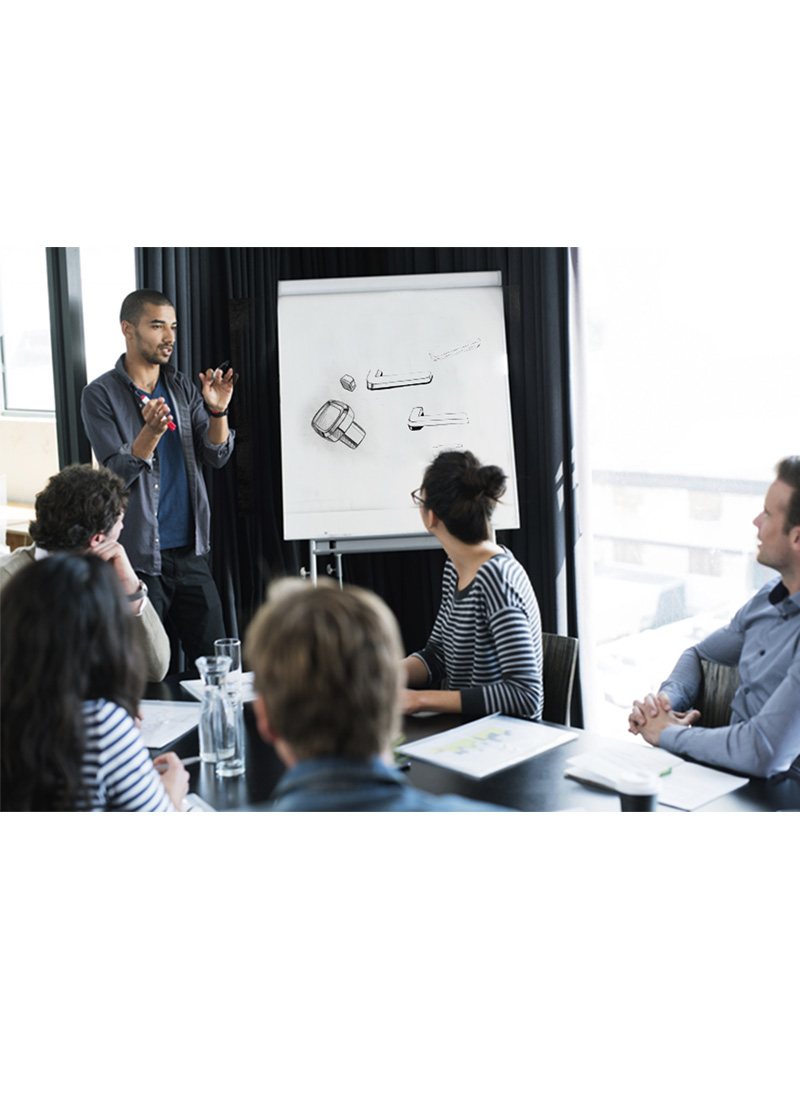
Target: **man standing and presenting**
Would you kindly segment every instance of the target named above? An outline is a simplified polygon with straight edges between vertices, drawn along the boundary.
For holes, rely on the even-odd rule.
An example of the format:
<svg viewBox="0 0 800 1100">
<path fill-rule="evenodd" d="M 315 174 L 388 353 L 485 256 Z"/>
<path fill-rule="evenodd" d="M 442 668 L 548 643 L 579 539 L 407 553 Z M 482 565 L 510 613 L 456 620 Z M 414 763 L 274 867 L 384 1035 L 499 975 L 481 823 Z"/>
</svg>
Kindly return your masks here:
<svg viewBox="0 0 800 1100">
<path fill-rule="evenodd" d="M 191 667 L 196 658 L 213 652 L 213 641 L 226 634 L 219 596 L 208 565 L 210 545 L 210 506 L 200 464 L 223 467 L 232 453 L 235 433 L 228 429 L 227 412 L 234 386 L 234 371 L 210 370 L 200 374 L 203 396 L 190 379 L 169 365 L 177 328 L 174 306 L 162 292 L 144 289 L 129 294 L 122 303 L 120 321 L 127 348 L 113 369 L 86 386 L 81 399 L 84 426 L 98 461 L 118 474 L 131 494 L 122 541 L 136 571 L 148 586 L 149 596 L 163 621 L 168 614 L 175 626 Z"/>
<path fill-rule="evenodd" d="M 776 465 L 777 476 L 766 495 L 763 511 L 754 520 L 760 539 L 757 561 L 779 573 L 780 577 L 767 583 L 734 617 L 729 625 L 714 632 L 703 642 L 686 650 L 656 696 L 651 694 L 633 704 L 628 727 L 651 744 L 708 763 L 755 776 L 770 776 L 787 770 L 800 753 L 800 456 L 789 456 Z M 702 681 L 700 658 L 739 668 L 740 684 L 732 702 L 730 726 L 703 729 L 701 713 L 688 709 L 695 701 Z"/>
</svg>

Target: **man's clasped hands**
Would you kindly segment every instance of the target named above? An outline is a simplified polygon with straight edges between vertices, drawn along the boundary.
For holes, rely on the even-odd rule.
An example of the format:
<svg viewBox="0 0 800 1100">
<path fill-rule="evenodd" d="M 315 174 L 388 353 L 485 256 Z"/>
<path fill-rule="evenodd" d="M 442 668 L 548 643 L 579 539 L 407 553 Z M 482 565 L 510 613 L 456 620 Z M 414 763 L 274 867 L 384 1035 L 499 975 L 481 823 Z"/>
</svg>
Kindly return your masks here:
<svg viewBox="0 0 800 1100">
<path fill-rule="evenodd" d="M 658 746 L 661 732 L 667 727 L 675 725 L 689 726 L 699 719 L 701 713 L 695 709 L 683 712 L 674 711 L 668 695 L 664 691 L 658 694 L 648 693 L 643 701 L 635 700 L 629 715 L 629 731 L 634 734 L 639 734 L 651 745 Z"/>
</svg>

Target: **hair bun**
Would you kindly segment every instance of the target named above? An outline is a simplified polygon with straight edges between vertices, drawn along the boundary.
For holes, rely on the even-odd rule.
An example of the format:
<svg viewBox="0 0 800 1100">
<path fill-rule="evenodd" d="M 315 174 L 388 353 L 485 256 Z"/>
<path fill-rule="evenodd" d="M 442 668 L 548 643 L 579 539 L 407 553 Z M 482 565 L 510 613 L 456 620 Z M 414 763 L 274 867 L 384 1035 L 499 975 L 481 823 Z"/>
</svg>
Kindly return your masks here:
<svg viewBox="0 0 800 1100">
<path fill-rule="evenodd" d="M 500 467 L 483 465 L 471 451 L 452 450 L 440 452 L 426 470 L 423 480 L 426 508 L 436 513 L 451 534 L 464 543 L 474 545 L 489 537 L 491 514 L 506 488 L 506 476 Z"/>
<path fill-rule="evenodd" d="M 488 497 L 496 501 L 502 496 L 505 490 L 507 479 L 503 470 L 499 467 L 494 465 L 480 467 L 476 472 L 477 478 L 480 484 L 481 491 Z"/>
<path fill-rule="evenodd" d="M 470 455 L 473 461 L 464 466 L 460 479 L 461 491 L 469 499 L 478 500 L 483 497 L 496 502 L 502 495 L 505 490 L 507 478 L 502 469 L 495 465 L 481 466 L 476 458 Z"/>
</svg>

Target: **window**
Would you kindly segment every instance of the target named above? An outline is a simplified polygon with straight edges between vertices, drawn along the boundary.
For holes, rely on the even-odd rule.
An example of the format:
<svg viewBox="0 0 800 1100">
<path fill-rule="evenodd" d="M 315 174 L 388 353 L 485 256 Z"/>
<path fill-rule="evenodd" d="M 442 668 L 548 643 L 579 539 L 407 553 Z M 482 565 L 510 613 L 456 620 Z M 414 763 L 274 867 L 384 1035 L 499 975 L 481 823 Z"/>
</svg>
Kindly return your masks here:
<svg viewBox="0 0 800 1100">
<path fill-rule="evenodd" d="M 121 332 L 119 318 L 120 307 L 125 296 L 136 288 L 135 275 L 135 251 L 133 247 L 81 247 L 80 252 L 81 280 L 83 306 L 87 383 L 112 368 L 125 349 L 124 339 Z"/>
<path fill-rule="evenodd" d="M 26 413 L 54 413 L 55 407 L 50 330 L 49 299 L 45 248 L 0 248 L 0 362 L 3 386 L 3 410 Z"/>
<path fill-rule="evenodd" d="M 625 737 L 631 701 L 660 686 L 684 648 L 729 621 L 732 614 L 771 574 L 755 562 L 756 538 L 752 524 L 779 459 L 800 449 L 792 398 L 800 371 L 794 323 L 800 278 L 790 250 L 736 248 L 706 251 L 700 246 L 694 251 L 663 248 L 633 249 L 581 248 L 582 295 L 585 315 L 594 568 L 593 609 L 597 695 L 591 721 L 600 732 Z"/>
<path fill-rule="evenodd" d="M 54 414 L 55 410 L 46 252 L 45 248 L 2 248 L 0 252 L 0 356 L 3 384 L 3 409 L 10 412 Z M 118 317 L 122 300 L 135 286 L 135 248 L 110 246 L 80 248 L 81 288 L 87 381 L 112 368 L 124 348 Z"/>
</svg>

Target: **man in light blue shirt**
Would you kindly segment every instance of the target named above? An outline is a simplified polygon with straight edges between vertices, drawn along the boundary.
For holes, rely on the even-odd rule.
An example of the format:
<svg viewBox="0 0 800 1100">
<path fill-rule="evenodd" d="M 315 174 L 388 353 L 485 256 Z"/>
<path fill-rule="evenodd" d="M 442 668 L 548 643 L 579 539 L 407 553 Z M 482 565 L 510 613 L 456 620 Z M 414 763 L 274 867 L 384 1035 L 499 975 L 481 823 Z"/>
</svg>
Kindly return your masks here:
<svg viewBox="0 0 800 1100">
<path fill-rule="evenodd" d="M 800 455 L 783 459 L 776 468 L 777 477 L 768 490 L 763 510 L 753 522 L 759 532 L 758 562 L 777 571 L 781 578 L 768 582 L 734 617 L 729 625 L 714 632 L 705 641 L 686 650 L 656 696 L 652 694 L 634 702 L 628 728 L 653 745 L 711 764 L 755 776 L 767 777 L 787 770 L 800 754 Z M 732 702 L 730 726 L 704 729 L 700 712 L 691 708 L 697 697 L 701 682 L 701 658 L 739 668 L 740 684 Z"/>
</svg>

